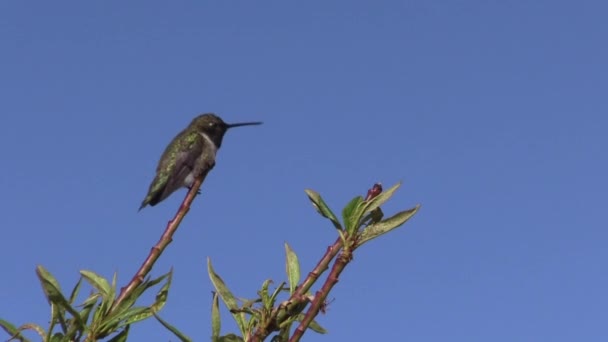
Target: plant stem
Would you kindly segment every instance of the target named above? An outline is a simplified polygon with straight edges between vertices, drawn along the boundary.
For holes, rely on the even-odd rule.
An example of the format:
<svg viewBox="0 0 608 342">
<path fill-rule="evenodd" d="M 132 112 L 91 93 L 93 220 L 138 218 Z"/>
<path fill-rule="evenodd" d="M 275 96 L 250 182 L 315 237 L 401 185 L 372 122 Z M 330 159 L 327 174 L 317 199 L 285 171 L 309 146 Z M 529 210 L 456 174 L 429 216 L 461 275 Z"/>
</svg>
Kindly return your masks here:
<svg viewBox="0 0 608 342">
<path fill-rule="evenodd" d="M 325 281 L 325 282 L 320 290 L 316 292 L 314 299 L 305 316 L 298 326 L 289 340 L 289 342 L 295 342 L 299 341 L 310 324 L 317 315 L 324 304 L 329 293 L 338 281 L 340 275 L 346 266 L 352 259 L 352 253 L 354 249 L 344 249 L 338 257 Z"/>
<path fill-rule="evenodd" d="M 125 287 L 121 288 L 121 292 L 117 299 L 113 303 L 110 313 L 117 309 L 120 305 L 143 281 L 152 268 L 155 263 L 167 246 L 172 242 L 172 238 L 178 227 L 190 208 L 190 206 L 207 174 L 208 170 L 200 177 L 195 180 L 173 219 L 169 221 L 165 230 L 157 244 L 153 246 L 149 254 L 131 280 Z"/>
</svg>

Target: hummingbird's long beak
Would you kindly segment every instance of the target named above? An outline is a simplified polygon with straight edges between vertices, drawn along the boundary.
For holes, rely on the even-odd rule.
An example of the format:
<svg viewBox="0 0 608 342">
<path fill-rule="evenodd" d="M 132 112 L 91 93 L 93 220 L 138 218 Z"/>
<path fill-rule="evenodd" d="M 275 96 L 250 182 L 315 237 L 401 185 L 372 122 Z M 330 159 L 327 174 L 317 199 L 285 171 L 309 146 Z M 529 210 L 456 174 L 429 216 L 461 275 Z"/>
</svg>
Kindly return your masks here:
<svg viewBox="0 0 608 342">
<path fill-rule="evenodd" d="M 243 126 L 256 125 L 260 125 L 263 123 L 261 122 L 247 122 L 243 123 L 238 123 L 228 124 L 227 127 L 230 128 Z"/>
</svg>

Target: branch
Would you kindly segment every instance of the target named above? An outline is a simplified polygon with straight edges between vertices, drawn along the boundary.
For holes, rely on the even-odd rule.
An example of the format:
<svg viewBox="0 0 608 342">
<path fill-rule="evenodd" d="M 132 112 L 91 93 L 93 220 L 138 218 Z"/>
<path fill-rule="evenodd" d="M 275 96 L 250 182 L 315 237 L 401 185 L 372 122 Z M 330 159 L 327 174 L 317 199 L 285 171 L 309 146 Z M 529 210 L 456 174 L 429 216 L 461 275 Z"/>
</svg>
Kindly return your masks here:
<svg viewBox="0 0 608 342">
<path fill-rule="evenodd" d="M 298 298 L 306 294 L 322 273 L 328 269 L 329 264 L 342 248 L 343 246 L 342 240 L 339 236 L 336 241 L 331 245 L 312 271 L 308 275 L 302 283 L 296 290 L 290 299 Z M 378 182 L 368 191 L 364 201 L 368 201 L 379 195 L 382 191 L 382 187 Z"/>
<path fill-rule="evenodd" d="M 357 247 L 355 243 L 357 236 L 357 232 L 352 236 L 346 236 L 347 248 L 343 248 L 342 251 L 334 263 L 332 268 L 321 289 L 315 293 L 314 299 L 303 319 L 295 330 L 288 342 L 298 342 L 301 338 L 314 318 L 316 317 L 326 302 L 327 297 L 332 289 L 338 281 L 340 275 L 346 266 L 353 258 L 353 252 Z M 368 191 L 364 201 L 372 200 L 382 192 L 382 187 L 378 182 Z M 344 247 L 340 237 L 333 246 L 338 245 Z M 334 250 L 332 256 L 327 262 L 329 263 L 338 252 L 340 250 Z M 324 258 L 329 255 L 329 249 Z M 327 265 L 322 271 L 327 270 Z"/>
<path fill-rule="evenodd" d="M 352 259 L 352 249 L 345 249 L 338 257 L 331 270 L 325 282 L 320 290 L 316 292 L 314 299 L 305 316 L 298 326 L 289 340 L 289 342 L 295 342 L 299 341 L 310 324 L 317 315 L 323 306 L 329 293 L 338 281 L 340 275 L 346 266 Z"/>
<path fill-rule="evenodd" d="M 155 246 L 153 246 L 149 254 L 129 283 L 125 287 L 121 288 L 121 292 L 120 294 L 113 304 L 110 312 L 116 310 L 124 300 L 130 296 L 133 292 L 143 281 L 152 268 L 155 263 L 167 246 L 172 242 L 172 238 L 184 217 L 188 212 L 191 205 L 210 169 L 195 180 L 173 219 L 169 221 L 165 230 L 160 239 Z"/>
</svg>

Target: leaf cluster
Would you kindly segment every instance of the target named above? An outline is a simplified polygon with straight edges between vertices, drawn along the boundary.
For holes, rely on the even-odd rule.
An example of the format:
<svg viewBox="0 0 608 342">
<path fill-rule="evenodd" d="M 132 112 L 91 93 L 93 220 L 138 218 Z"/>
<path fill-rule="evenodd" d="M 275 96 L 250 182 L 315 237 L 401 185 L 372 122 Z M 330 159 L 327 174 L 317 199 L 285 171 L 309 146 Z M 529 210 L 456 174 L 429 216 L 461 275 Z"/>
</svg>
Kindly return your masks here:
<svg viewBox="0 0 608 342">
<path fill-rule="evenodd" d="M 5 320 L 0 319 L 0 326 L 12 337 L 8 340 L 29 341 L 22 332 L 28 330 L 36 332 L 43 341 L 54 342 L 83 341 L 95 341 L 112 336 L 108 342 L 121 342 L 126 341 L 129 333 L 130 325 L 156 315 L 166 303 L 172 277 L 172 271 L 155 279 L 146 278 L 122 303 L 114 306 L 117 292 L 116 279 L 116 273 L 111 282 L 96 273 L 86 270 L 80 271 L 80 278 L 67 298 L 63 293 L 57 279 L 42 266 L 37 266 L 36 273 L 51 309 L 50 323 L 46 329 L 36 323 L 27 323 L 17 327 Z M 154 302 L 147 306 L 135 306 L 136 301 L 149 289 L 163 282 L 156 295 Z M 91 288 L 90 295 L 80 304 L 75 304 L 84 280 Z"/>
</svg>

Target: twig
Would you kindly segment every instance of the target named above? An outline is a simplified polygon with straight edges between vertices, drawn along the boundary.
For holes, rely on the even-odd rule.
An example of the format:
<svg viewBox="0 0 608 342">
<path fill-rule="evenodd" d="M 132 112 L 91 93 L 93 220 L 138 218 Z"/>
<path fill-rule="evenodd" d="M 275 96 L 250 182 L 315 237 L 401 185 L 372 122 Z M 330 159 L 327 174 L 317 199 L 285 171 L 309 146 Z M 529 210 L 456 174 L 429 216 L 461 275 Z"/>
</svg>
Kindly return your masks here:
<svg viewBox="0 0 608 342">
<path fill-rule="evenodd" d="M 330 246 L 329 246 L 326 252 L 314 268 L 308 275 L 304 281 L 298 287 L 290 299 L 296 298 L 305 295 L 306 293 L 312 286 L 323 272 L 327 270 L 331 261 L 339 252 L 343 246 L 342 240 L 340 237 Z M 381 184 L 377 183 L 368 191 L 364 201 L 369 201 L 378 195 L 382 192 L 382 188 Z"/>
<path fill-rule="evenodd" d="M 208 174 L 208 170 L 200 177 L 195 180 L 173 219 L 169 221 L 165 230 L 160 239 L 155 246 L 153 246 L 149 254 L 131 280 L 126 286 L 121 288 L 121 292 L 120 294 L 113 304 L 110 312 L 116 310 L 125 299 L 129 297 L 133 292 L 144 280 L 161 254 L 172 241 L 173 234 L 175 233 L 181 222 L 189 210 L 190 206 L 207 174 Z"/>
<path fill-rule="evenodd" d="M 326 252 L 323 256 L 319 261 L 315 267 L 308 275 L 301 285 L 297 287 L 290 299 L 299 297 L 305 295 L 306 293 L 318 279 L 322 273 L 323 273 L 329 268 L 329 264 L 339 252 L 343 246 L 342 240 L 339 236 L 336 241 L 332 245 L 328 247 Z"/>
<path fill-rule="evenodd" d="M 290 302 L 299 301 L 319 278 L 321 274 L 325 272 L 329 268 L 329 264 L 339 252 L 342 247 L 342 239 L 339 237 L 332 245 L 328 247 L 325 253 L 311 272 L 307 276 L 303 282 L 297 288 L 286 302 Z M 275 323 L 279 310 L 274 310 L 272 315 L 266 325 L 262 325 L 258 327 L 251 338 L 250 342 L 259 342 L 264 340 L 273 330 L 271 326 Z"/>
<path fill-rule="evenodd" d="M 354 249 L 347 249 L 343 250 L 336 260 L 325 282 L 320 290 L 316 292 L 314 299 L 305 316 L 298 326 L 289 340 L 289 342 L 295 342 L 299 341 L 310 324 L 318 314 L 326 299 L 333 287 L 338 281 L 340 275 L 346 266 L 352 259 L 352 253 Z"/>
<path fill-rule="evenodd" d="M 316 317 L 326 301 L 327 297 L 335 284 L 338 282 L 340 275 L 346 266 L 353 258 L 353 253 L 356 248 L 355 242 L 358 235 L 355 232 L 354 236 L 347 236 L 345 240 L 346 240 L 348 248 L 344 248 L 334 263 L 330 272 L 320 290 L 316 292 L 314 299 L 303 319 L 295 330 L 294 333 L 289 340 L 289 342 L 298 342 L 301 338 L 312 321 Z M 372 188 L 368 190 L 366 197 L 364 201 L 368 201 L 379 195 L 382 191 L 382 185 L 376 182 Z M 341 248 L 342 246 L 341 238 L 338 238 Z"/>
<path fill-rule="evenodd" d="M 303 320 L 297 328 L 290 341 L 299 341 L 304 332 L 323 306 L 328 295 L 333 286 L 338 282 L 338 278 L 345 267 L 352 258 L 353 248 L 348 251 L 343 251 L 338 258 L 320 291 L 317 292 L 312 303 Z M 296 302 L 302 299 L 322 274 L 328 269 L 331 262 L 343 248 L 343 243 L 342 238 L 338 237 L 334 243 L 328 247 L 325 253 L 314 268 L 297 288 L 286 302 Z M 256 331 L 252 334 L 250 342 L 258 342 L 262 341 L 274 330 L 272 325 L 274 324 L 279 310 L 274 310 L 273 314 L 265 325 L 257 327 Z M 376 183 L 368 191 L 364 201 L 368 201 L 379 195 L 382 191 L 382 184 Z M 346 241 L 352 242 L 353 238 L 346 237 Z"/>
</svg>

